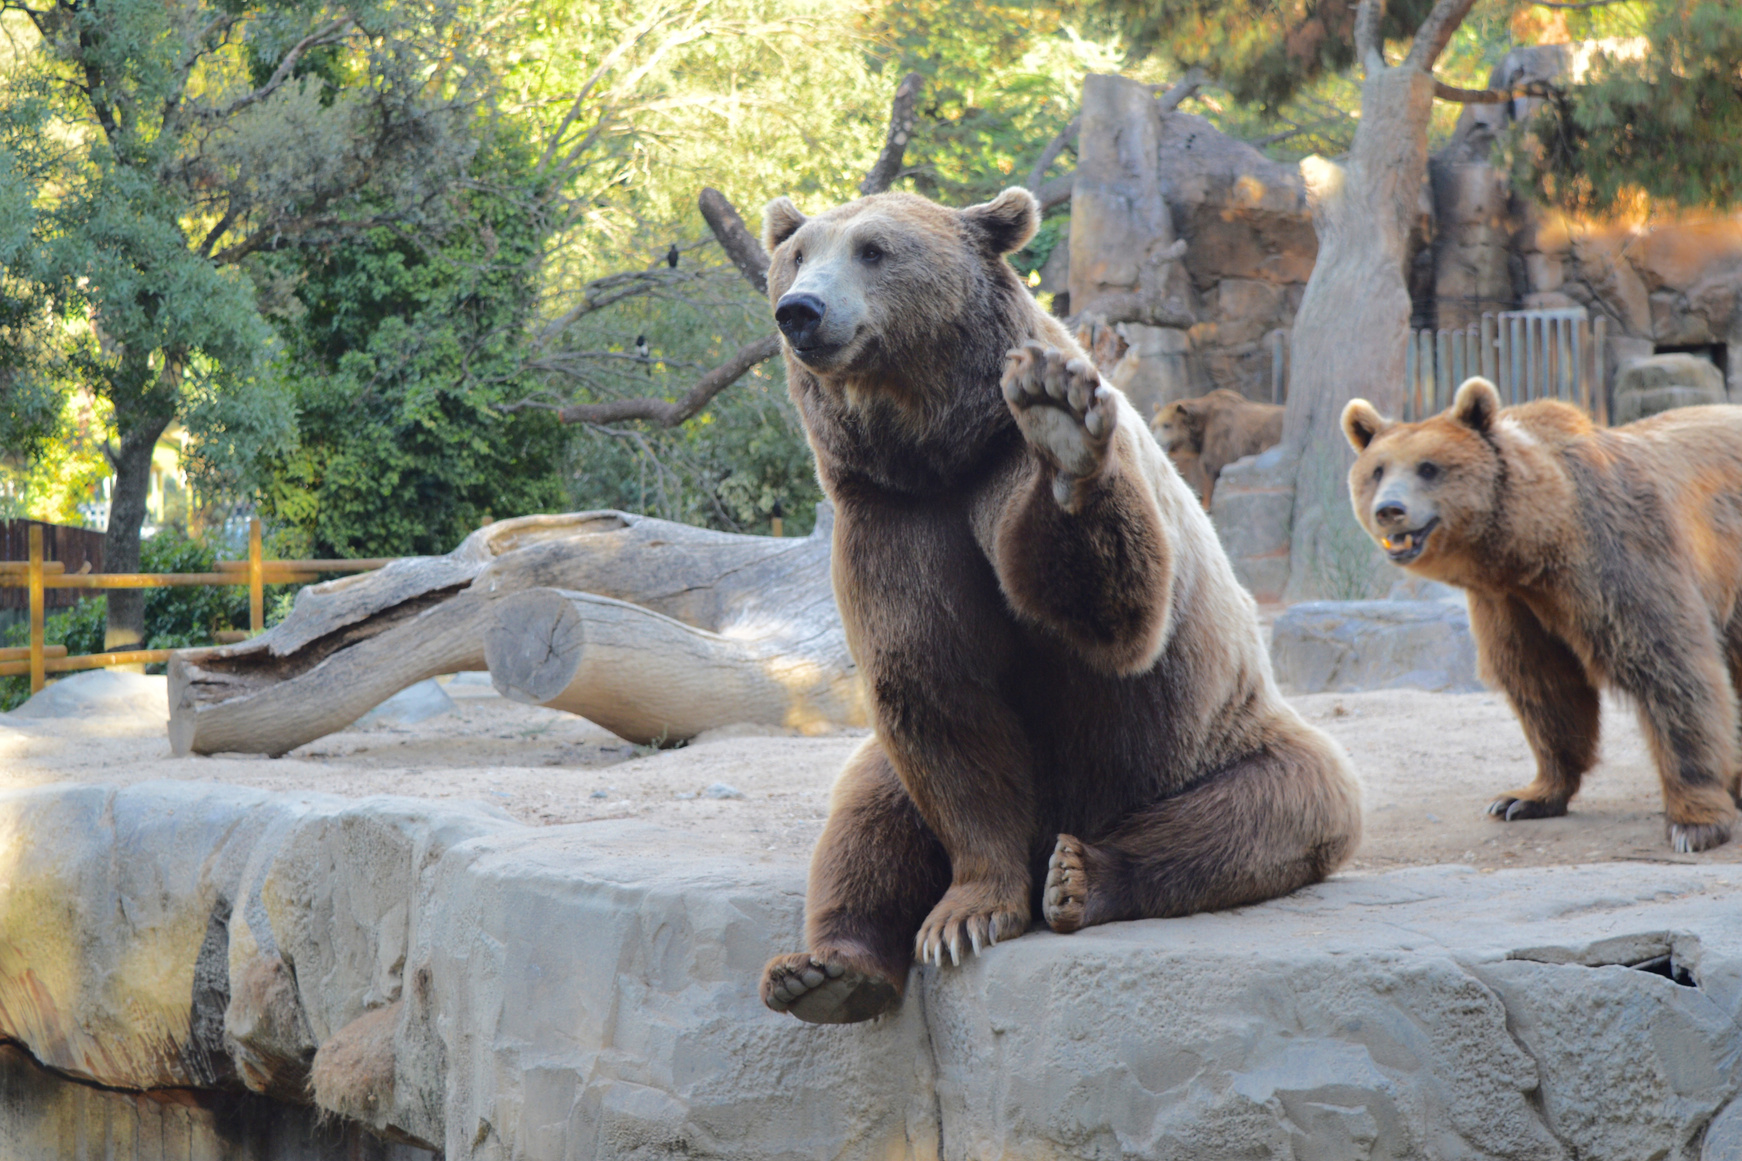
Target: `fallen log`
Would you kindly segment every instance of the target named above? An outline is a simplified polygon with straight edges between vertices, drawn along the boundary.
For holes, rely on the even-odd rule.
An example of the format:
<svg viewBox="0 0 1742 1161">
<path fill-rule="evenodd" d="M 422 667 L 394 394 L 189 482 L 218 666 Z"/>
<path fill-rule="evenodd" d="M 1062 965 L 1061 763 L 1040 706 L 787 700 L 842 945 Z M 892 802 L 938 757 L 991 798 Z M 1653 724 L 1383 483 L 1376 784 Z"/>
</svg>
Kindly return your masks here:
<svg viewBox="0 0 1742 1161">
<path fill-rule="evenodd" d="M 735 535 L 614 511 L 517 518 L 482 527 L 447 556 L 403 559 L 375 572 L 304 588 L 288 618 L 268 632 L 241 644 L 176 653 L 169 664 L 170 738 L 175 753 L 253 752 L 277 755 L 344 727 L 399 690 L 436 675 L 490 668 L 486 639 L 494 633 L 505 676 L 492 678 L 507 695 L 580 713 L 639 742 L 678 742 L 710 727 L 750 721 L 811 731 L 864 722 L 857 680 L 829 583 L 830 513 L 824 507 L 811 537 L 786 539 Z M 564 627 L 567 662 L 528 669 L 532 644 L 514 645 L 515 633 L 547 634 L 546 648 L 559 620 Z M 535 589 L 545 593 L 526 604 L 506 602 Z M 554 612 L 552 589 L 573 619 Z M 533 612 L 540 607 L 552 610 L 543 622 Z"/>
</svg>

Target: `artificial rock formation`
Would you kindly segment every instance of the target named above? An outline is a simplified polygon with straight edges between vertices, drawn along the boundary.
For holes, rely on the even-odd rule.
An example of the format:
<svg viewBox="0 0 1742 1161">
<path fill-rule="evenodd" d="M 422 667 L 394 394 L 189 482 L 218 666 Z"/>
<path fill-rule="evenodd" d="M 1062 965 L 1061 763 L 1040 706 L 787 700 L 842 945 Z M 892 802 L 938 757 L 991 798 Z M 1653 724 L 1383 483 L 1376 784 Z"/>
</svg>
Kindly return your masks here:
<svg viewBox="0 0 1742 1161">
<path fill-rule="evenodd" d="M 402 559 L 381 570 L 303 589 L 290 616 L 264 635 L 238 645 L 177 653 L 170 663 L 170 737 L 177 753 L 234 751 L 279 754 L 343 727 L 399 691 L 438 674 L 488 669 L 504 696 L 577 712 L 638 743 L 679 742 L 707 728 L 747 722 L 812 731 L 863 723 L 857 680 L 829 583 L 830 512 L 823 507 L 811 537 L 787 539 L 734 535 L 613 511 L 519 518 L 486 525 L 446 556 Z"/>
<path fill-rule="evenodd" d="M 1318 249 L 1301 173 L 1222 133 L 1202 117 L 1163 108 L 1149 87 L 1119 76 L 1091 75 L 1086 78 L 1068 249 L 1070 310 L 1076 315 L 1118 326 L 1130 348 L 1109 375 L 1147 418 L 1157 406 L 1226 386 L 1260 402 L 1271 402 L 1275 334 L 1291 326 Z"/>
<path fill-rule="evenodd" d="M 1259 906 L 1180 919 L 1113 924 L 1065 937 L 1035 930 L 954 968 L 918 968 L 903 1008 L 879 1022 L 843 1028 L 807 1027 L 763 1009 L 753 986 L 764 957 L 799 938 L 804 871 L 797 857 L 743 860 L 728 840 L 627 819 L 534 829 L 486 808 L 162 782 L 124 788 L 57 786 L 0 794 L 0 1034 L 55 1071 L 123 1091 L 105 1094 L 0 1068 L 0 1138 L 17 1161 L 65 1158 L 63 1142 L 111 1133 L 140 1161 L 206 1155 L 289 1161 L 296 1143 L 237 1147 L 292 1099 L 406 1145 L 439 1149 L 447 1161 L 695 1156 L 741 1161 L 793 1158 L 1167 1157 L 1479 1158 L 1697 1161 L 1706 1133 L 1742 1085 L 1742 887 L 1734 866 L 1623 863 L 1482 873 L 1455 866 L 1347 876 Z M 274 956 L 285 965 L 271 1021 L 294 1021 L 312 1052 L 282 1080 L 316 1078 L 267 1105 L 244 1090 L 275 1091 L 241 1068 L 253 965 Z M 146 1139 L 162 1108 L 254 1099 L 249 1118 L 212 1118 Z"/>
</svg>

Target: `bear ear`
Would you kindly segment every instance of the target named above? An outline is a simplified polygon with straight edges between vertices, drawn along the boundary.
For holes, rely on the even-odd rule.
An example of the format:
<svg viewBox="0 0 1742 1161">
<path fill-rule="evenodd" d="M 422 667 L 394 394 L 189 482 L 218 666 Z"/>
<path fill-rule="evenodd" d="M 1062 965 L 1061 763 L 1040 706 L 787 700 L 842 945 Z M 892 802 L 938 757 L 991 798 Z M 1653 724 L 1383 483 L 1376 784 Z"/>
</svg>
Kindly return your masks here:
<svg viewBox="0 0 1742 1161">
<path fill-rule="evenodd" d="M 1457 391 L 1451 410 L 1453 419 L 1479 433 L 1486 433 L 1492 428 L 1501 405 L 1497 390 L 1493 383 L 1484 378 L 1473 377 L 1466 380 Z"/>
<path fill-rule="evenodd" d="M 1021 249 L 1036 233 L 1040 224 L 1039 206 L 1032 193 L 1020 187 L 1010 187 L 990 202 L 965 208 L 961 213 L 970 228 L 980 235 L 988 249 L 995 254 L 1002 255 Z"/>
<path fill-rule="evenodd" d="M 1388 425 L 1375 408 L 1365 399 L 1355 398 L 1347 404 L 1341 416 L 1341 425 L 1348 441 L 1357 452 L 1364 451 L 1368 446 Z"/>
<path fill-rule="evenodd" d="M 808 219 L 796 206 L 789 197 L 781 196 L 770 201 L 764 209 L 763 241 L 764 249 L 771 254 L 781 244 L 791 237 Z"/>
</svg>

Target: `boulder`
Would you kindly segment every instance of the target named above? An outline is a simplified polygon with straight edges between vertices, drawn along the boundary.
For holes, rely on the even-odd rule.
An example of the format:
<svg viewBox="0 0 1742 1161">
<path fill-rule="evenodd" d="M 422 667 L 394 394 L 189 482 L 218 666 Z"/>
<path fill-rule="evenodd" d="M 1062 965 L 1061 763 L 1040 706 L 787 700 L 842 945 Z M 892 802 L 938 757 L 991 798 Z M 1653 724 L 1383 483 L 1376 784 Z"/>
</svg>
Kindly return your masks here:
<svg viewBox="0 0 1742 1161">
<path fill-rule="evenodd" d="M 1617 426 L 1679 407 L 1725 403 L 1727 395 L 1723 376 L 1711 361 L 1694 355 L 1671 353 L 1642 358 L 1622 368 L 1618 374 L 1615 388 L 1613 421 Z"/>
<path fill-rule="evenodd" d="M 68 1157 L 63 1141 L 112 1141 L 139 1161 L 207 1155 L 278 1161 L 323 1155 L 471 1158 L 840 1158 L 1117 1157 L 1662 1158 L 1695 1161 L 1703 1133 L 1742 1084 L 1742 888 L 1733 865 L 1614 864 L 1481 873 L 1456 865 L 1349 875 L 1259 906 L 1174 920 L 1113 924 L 1062 937 L 1037 930 L 952 968 L 916 968 L 903 1009 L 869 1025 L 815 1028 L 762 1008 L 754 984 L 769 953 L 800 945 L 804 869 L 798 858 L 755 857 L 738 836 L 677 831 L 630 819 L 532 829 L 484 809 L 387 797 L 356 801 L 162 781 L 127 788 L 60 786 L 0 795 L 7 874 L 0 882 L 0 1034 L 29 1053 L 0 1054 L 0 1138 L 19 1161 Z M 235 1039 L 287 1021 L 301 1029 L 327 1153 L 311 1149 L 308 1085 L 252 1096 Z M 236 1013 L 279 989 L 276 1012 Z M 401 1144 L 363 1142 L 358 1126 Z"/>
<path fill-rule="evenodd" d="M 1293 605 L 1277 618 L 1272 631 L 1271 654 L 1277 678 L 1284 688 L 1295 693 L 1342 692 L 1408 687 L 1438 692 L 1470 692 L 1483 688 L 1476 671 L 1476 652 L 1466 609 L 1461 601 L 1415 600 L 1319 601 Z"/>
<path fill-rule="evenodd" d="M 1243 458 L 1223 467 L 1212 496 L 1211 519 L 1238 580 L 1260 601 L 1280 601 L 1289 578 L 1291 531 L 1294 503 L 1294 462 L 1281 444 L 1259 455 Z"/>
<path fill-rule="evenodd" d="M 55 679 L 10 713 L 13 718 L 84 718 L 99 716 L 143 720 L 168 721 L 167 678 L 113 669 L 95 669 Z"/>
</svg>

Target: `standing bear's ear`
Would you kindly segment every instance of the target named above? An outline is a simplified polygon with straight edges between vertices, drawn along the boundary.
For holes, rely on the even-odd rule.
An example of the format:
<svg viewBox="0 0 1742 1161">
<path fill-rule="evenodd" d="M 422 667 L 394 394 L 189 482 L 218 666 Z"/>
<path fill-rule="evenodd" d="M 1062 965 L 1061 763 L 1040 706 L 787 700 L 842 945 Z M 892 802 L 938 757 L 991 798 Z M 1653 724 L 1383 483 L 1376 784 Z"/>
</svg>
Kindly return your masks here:
<svg viewBox="0 0 1742 1161">
<path fill-rule="evenodd" d="M 1365 399 L 1355 398 L 1347 404 L 1341 416 L 1341 425 L 1346 437 L 1353 448 L 1358 452 L 1364 451 L 1375 437 L 1384 431 L 1388 424 L 1373 406 Z"/>
<path fill-rule="evenodd" d="M 1494 384 L 1485 378 L 1473 377 L 1466 380 L 1457 391 L 1451 410 L 1453 419 L 1479 433 L 1486 433 L 1492 428 L 1501 405 L 1498 393 Z"/>
<path fill-rule="evenodd" d="M 781 244 L 792 236 L 808 219 L 796 206 L 789 197 L 781 196 L 770 201 L 764 209 L 763 241 L 764 249 L 771 254 Z"/>
<path fill-rule="evenodd" d="M 960 213 L 970 229 L 982 239 L 984 244 L 993 254 L 1002 255 L 1021 249 L 1037 232 L 1040 222 L 1039 206 L 1032 193 L 1020 187 L 1010 187 L 990 202 L 965 208 Z"/>
</svg>

